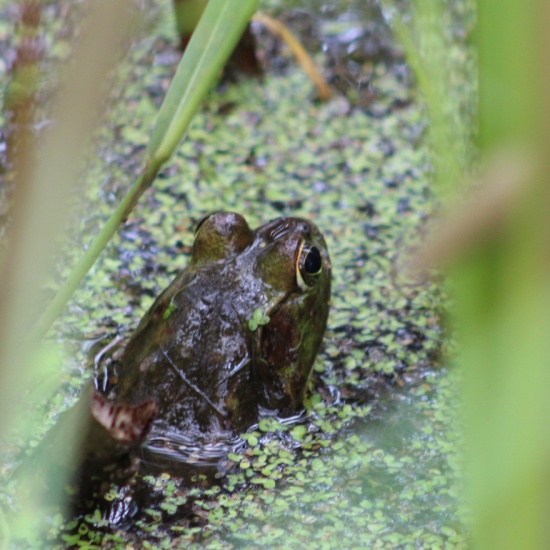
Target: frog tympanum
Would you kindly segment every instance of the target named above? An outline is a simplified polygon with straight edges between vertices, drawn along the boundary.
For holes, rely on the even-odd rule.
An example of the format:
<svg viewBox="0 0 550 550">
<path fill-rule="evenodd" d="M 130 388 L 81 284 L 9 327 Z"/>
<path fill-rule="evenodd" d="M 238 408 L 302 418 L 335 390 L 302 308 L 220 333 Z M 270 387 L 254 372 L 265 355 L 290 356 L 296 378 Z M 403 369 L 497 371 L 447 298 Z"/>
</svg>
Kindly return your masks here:
<svg viewBox="0 0 550 550">
<path fill-rule="evenodd" d="M 116 360 L 116 382 L 107 392 L 108 401 L 137 407 L 152 399 L 157 403 L 156 420 L 202 441 L 219 432 L 238 433 L 254 423 L 262 410 L 288 415 L 301 409 L 308 378 L 325 332 L 330 296 L 331 268 L 325 240 L 315 225 L 301 218 L 278 218 L 252 231 L 241 214 L 222 212 L 208 217 L 197 226 L 191 262 L 156 300 L 143 318 Z"/>
</svg>

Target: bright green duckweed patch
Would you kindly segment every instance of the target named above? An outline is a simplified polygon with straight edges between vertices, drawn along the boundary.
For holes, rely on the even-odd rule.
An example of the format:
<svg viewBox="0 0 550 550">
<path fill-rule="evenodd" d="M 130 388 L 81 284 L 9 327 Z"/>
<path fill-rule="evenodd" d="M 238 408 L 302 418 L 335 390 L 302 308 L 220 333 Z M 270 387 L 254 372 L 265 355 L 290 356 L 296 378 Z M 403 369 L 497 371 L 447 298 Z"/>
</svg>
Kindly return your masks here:
<svg viewBox="0 0 550 550">
<path fill-rule="evenodd" d="M 158 502 L 140 516 L 132 530 L 105 530 L 106 521 L 93 512 L 75 525 L 54 517 L 51 534 L 76 547 L 121 547 L 129 543 L 145 548 L 232 547 L 379 548 L 466 548 L 465 529 L 459 500 L 458 475 L 456 376 L 436 364 L 445 343 L 442 327 L 440 290 L 437 284 L 398 285 L 393 274 L 398 254 L 422 238 L 422 228 L 436 205 L 430 187 L 429 160 L 423 137 L 426 119 L 407 72 L 376 64 L 371 86 L 376 97 L 368 107 L 354 107 L 341 95 L 326 105 L 314 104 L 311 84 L 296 67 L 281 75 L 267 74 L 263 82 L 246 81 L 213 92 L 193 123 L 187 139 L 78 291 L 58 328 L 64 334 L 125 333 L 133 327 L 159 292 L 188 261 L 195 224 L 208 212 L 230 209 L 244 214 L 252 227 L 283 214 L 311 218 L 326 236 L 333 265 L 333 298 L 324 350 L 315 364 L 309 417 L 302 423 L 287 426 L 269 418 L 243 437 L 248 445 L 227 457 L 223 474 L 215 484 L 197 481 L 191 489 L 171 474 L 148 476 L 142 481 Z M 152 34 L 137 44 L 122 67 L 108 124 L 98 140 L 100 162 L 93 169 L 82 207 L 74 257 L 102 223 L 135 176 L 158 107 L 178 60 L 169 12 L 161 16 Z M 67 369 L 66 395 L 73 395 L 85 377 L 77 366 Z M 394 381 L 387 396 L 380 398 L 377 389 L 383 381 Z M 49 416 L 63 406 L 58 397 L 50 406 Z M 68 265 L 60 267 L 60 279 L 71 269 Z M 119 498 L 113 491 L 104 497 L 108 502 Z"/>
</svg>

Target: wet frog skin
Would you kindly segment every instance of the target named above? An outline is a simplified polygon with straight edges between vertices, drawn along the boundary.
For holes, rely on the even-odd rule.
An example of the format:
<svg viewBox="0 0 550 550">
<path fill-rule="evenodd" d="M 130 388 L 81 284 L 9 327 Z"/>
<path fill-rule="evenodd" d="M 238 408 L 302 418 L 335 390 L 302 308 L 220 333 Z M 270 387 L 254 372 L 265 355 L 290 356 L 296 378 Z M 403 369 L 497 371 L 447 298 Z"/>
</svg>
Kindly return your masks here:
<svg viewBox="0 0 550 550">
<path fill-rule="evenodd" d="M 241 432 L 258 420 L 259 414 L 271 411 L 284 416 L 301 409 L 309 376 L 324 335 L 330 302 L 331 266 L 324 237 L 313 223 L 300 218 L 277 218 L 252 231 L 241 214 L 222 212 L 206 218 L 197 229 L 191 262 L 158 298 L 143 318 L 127 344 L 114 361 L 115 383 L 106 391 L 109 402 L 135 407 L 153 399 L 157 407 L 155 424 L 178 430 L 198 440 L 207 441 L 220 434 Z"/>
</svg>

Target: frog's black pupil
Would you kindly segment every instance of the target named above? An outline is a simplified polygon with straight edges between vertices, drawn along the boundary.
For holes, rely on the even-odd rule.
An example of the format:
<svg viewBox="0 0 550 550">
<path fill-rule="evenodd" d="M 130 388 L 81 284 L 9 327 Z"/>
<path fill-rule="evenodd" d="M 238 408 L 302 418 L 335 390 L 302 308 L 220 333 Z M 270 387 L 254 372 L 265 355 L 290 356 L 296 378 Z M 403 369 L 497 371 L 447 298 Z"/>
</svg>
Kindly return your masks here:
<svg viewBox="0 0 550 550">
<path fill-rule="evenodd" d="M 316 247 L 312 247 L 307 253 L 304 263 L 304 269 L 307 274 L 312 275 L 318 274 L 321 270 L 322 264 L 322 259 L 319 251 Z"/>
</svg>

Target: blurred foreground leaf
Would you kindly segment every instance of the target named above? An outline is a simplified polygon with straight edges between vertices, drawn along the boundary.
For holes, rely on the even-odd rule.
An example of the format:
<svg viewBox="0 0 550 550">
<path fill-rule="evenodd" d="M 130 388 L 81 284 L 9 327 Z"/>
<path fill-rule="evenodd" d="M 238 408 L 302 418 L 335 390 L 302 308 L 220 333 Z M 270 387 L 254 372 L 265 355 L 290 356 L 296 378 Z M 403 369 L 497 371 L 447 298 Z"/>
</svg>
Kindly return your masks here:
<svg viewBox="0 0 550 550">
<path fill-rule="evenodd" d="M 53 265 L 68 215 L 67 207 L 77 187 L 88 143 L 100 120 L 109 75 L 120 56 L 133 22 L 133 3 L 129 0 L 117 2 L 99 0 L 91 4 L 72 58 L 61 75 L 61 85 L 53 100 L 51 108 L 52 124 L 43 132 L 44 140 L 39 146 L 29 139 L 17 144 L 18 154 L 14 177 L 14 202 L 11 212 L 7 249 L 0 270 L 0 402 L 0 449 L 5 452 L 8 441 L 15 437 L 14 447 L 27 443 L 33 432 L 33 422 L 26 413 L 32 411 L 37 400 L 52 393 L 58 385 L 62 362 L 58 353 L 48 354 L 52 361 L 47 360 L 43 350 L 37 353 L 29 334 L 40 303 L 44 282 L 52 276 Z M 17 512 L 1 523 L 0 539 L 32 538 L 39 547 L 47 526 L 43 523 L 45 508 L 61 506 L 64 482 L 62 478 L 48 487 L 36 481 L 46 481 L 44 473 L 51 463 L 50 457 L 46 456 L 33 467 L 20 475 L 12 504 Z M 70 432 L 66 434 L 67 441 L 78 443 L 78 434 Z M 64 455 L 70 460 L 71 454 L 68 448 Z"/>
<path fill-rule="evenodd" d="M 256 9 L 258 0 L 210 0 L 183 56 L 159 113 L 145 157 L 141 174 L 73 270 L 34 328 L 33 339 L 39 342 L 63 310 L 70 298 L 120 225 L 125 221 L 142 194 L 151 184 L 163 165 L 170 157 L 185 134 L 194 115 L 205 96 L 214 83 L 223 65 L 231 53 L 249 19 Z"/>
<path fill-rule="evenodd" d="M 445 40 L 433 23 L 449 8 L 438 0 L 416 1 L 421 17 L 417 22 L 424 43 L 431 44 L 431 53 L 424 57 L 409 31 L 401 32 L 412 65 L 430 109 L 437 176 L 451 192 L 457 188 L 469 194 L 470 207 L 462 207 L 442 223 L 442 228 L 418 262 L 425 268 L 453 260 L 451 272 L 454 292 L 456 334 L 459 346 L 458 357 L 464 376 L 464 407 L 467 431 L 468 497 L 472 508 L 474 544 L 478 549 L 544 549 L 550 545 L 550 534 L 547 523 L 549 485 L 547 471 L 550 458 L 550 401 L 546 395 L 550 382 L 550 340 L 547 334 L 550 323 L 550 284 L 549 246 L 550 224 L 550 166 L 546 149 L 548 81 L 547 53 L 548 18 L 542 2 L 521 3 L 514 0 L 479 0 L 478 6 L 477 55 L 479 66 L 479 101 L 477 143 L 481 156 L 493 169 L 470 190 L 462 184 L 472 178 L 465 171 L 474 171 L 460 154 L 469 147 L 456 147 L 453 113 L 447 111 L 452 90 L 445 58 Z M 457 131 L 458 140 L 466 133 Z"/>
<path fill-rule="evenodd" d="M 35 163 L 18 172 L 16 190 L 25 190 L 16 199 L 8 251 L 1 266 L 2 298 L 0 302 L 0 438 L 4 437 L 17 413 L 17 401 L 22 399 L 29 386 L 28 365 L 33 359 L 32 351 L 47 332 L 105 246 L 182 139 L 196 110 L 213 83 L 256 7 L 257 0 L 211 0 L 184 56 L 161 109 L 143 165 L 142 173 L 37 323 L 33 324 L 43 285 L 50 275 L 55 248 L 52 243 L 57 242 L 65 226 L 65 213 L 71 191 L 78 179 L 89 138 L 100 120 L 106 81 L 120 53 L 120 41 L 127 37 L 135 7 L 130 0 L 118 2 L 100 0 L 90 5 L 80 38 L 53 106 L 54 124 L 46 134 Z M 50 483 L 36 483 L 40 479 L 47 481 L 44 475 L 52 461 L 47 453 L 41 456 L 38 467 L 21 475 L 18 486 L 18 515 L 8 522 L 0 520 L 0 539 L 30 536 L 38 544 L 46 526 L 40 524 L 50 506 L 57 507 L 63 497 L 63 479 Z M 78 448 L 78 428 L 65 435 L 68 447 Z M 49 393 L 57 378 L 52 372 L 40 394 Z M 67 464 L 72 460 L 66 451 Z"/>
</svg>

